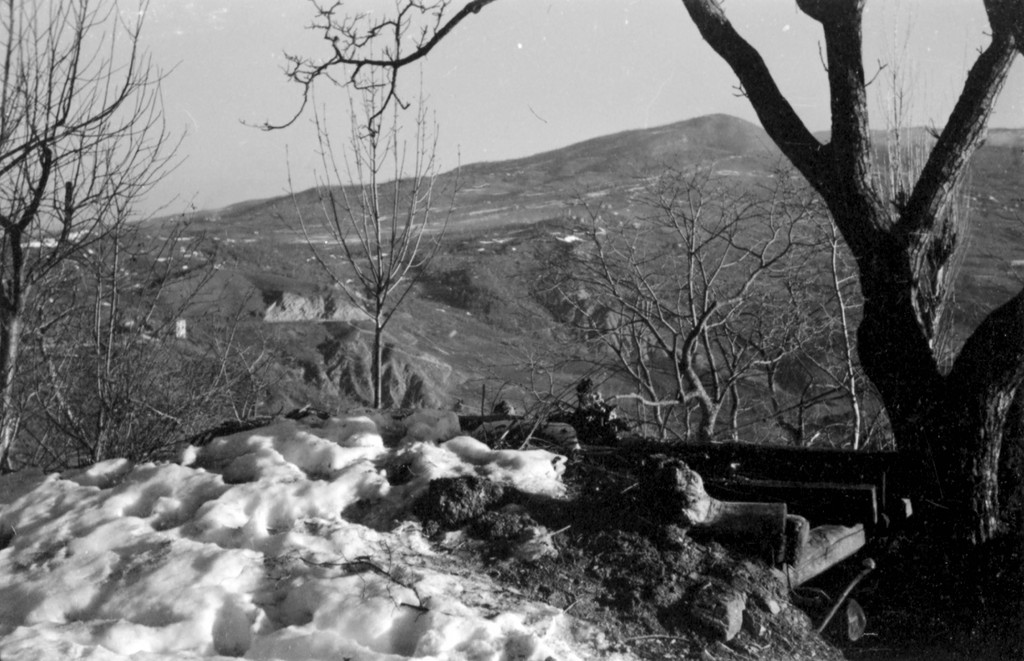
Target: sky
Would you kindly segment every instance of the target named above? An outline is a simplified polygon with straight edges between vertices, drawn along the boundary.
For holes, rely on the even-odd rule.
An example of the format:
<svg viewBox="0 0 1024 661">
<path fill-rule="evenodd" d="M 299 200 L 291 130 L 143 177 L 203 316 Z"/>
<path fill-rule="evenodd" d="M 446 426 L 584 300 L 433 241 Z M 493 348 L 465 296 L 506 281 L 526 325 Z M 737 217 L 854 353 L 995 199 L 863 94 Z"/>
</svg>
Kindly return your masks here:
<svg viewBox="0 0 1024 661">
<path fill-rule="evenodd" d="M 662 125 L 710 113 L 726 113 L 756 122 L 748 101 L 737 94 L 735 76 L 700 37 L 679 0 L 501 0 L 464 22 L 418 67 L 405 76 L 407 94 L 414 96 L 421 76 L 428 106 L 438 126 L 438 155 L 443 171 L 464 164 L 525 156 L 618 131 Z M 284 76 L 285 52 L 318 57 L 327 53 L 321 36 L 307 28 L 314 14 L 310 0 L 151 0 L 143 36 L 144 45 L 164 72 L 163 95 L 169 129 L 183 133 L 180 164 L 143 202 L 144 211 L 178 212 L 190 209 L 212 209 L 247 200 L 276 196 L 313 186 L 320 161 L 310 114 L 285 130 L 264 132 L 253 125 L 285 121 L 299 108 L 301 89 Z M 887 78 L 899 70 L 913 109 L 911 123 L 943 126 L 976 53 L 987 43 L 987 21 L 981 0 L 868 0 L 865 12 L 865 68 L 869 77 L 879 74 L 869 88 L 874 125 L 880 126 Z M 798 11 L 793 0 L 727 0 L 725 10 L 741 34 L 758 47 L 781 88 L 811 130 L 827 129 L 829 121 L 826 75 L 819 54 L 821 27 Z M 1024 127 L 1024 62 L 1017 62 L 997 105 L 991 127 Z M 345 90 L 322 87 L 317 93 L 334 137 L 347 136 Z M 378 13 L 394 7 L 394 0 L 362 0 L 345 5 Z"/>
</svg>

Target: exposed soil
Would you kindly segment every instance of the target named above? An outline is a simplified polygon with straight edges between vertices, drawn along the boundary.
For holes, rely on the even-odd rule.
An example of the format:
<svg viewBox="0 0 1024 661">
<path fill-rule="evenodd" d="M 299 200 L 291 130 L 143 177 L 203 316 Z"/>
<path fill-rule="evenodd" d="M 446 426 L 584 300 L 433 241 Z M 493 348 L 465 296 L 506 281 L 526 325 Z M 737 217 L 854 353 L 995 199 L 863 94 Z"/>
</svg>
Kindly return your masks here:
<svg viewBox="0 0 1024 661">
<path fill-rule="evenodd" d="M 764 561 L 713 541 L 696 539 L 654 506 L 644 480 L 652 471 L 650 460 L 613 455 L 603 456 L 573 457 L 564 477 L 569 489 L 569 499 L 557 500 L 526 495 L 512 489 L 496 490 L 475 477 L 436 481 L 416 511 L 440 547 L 482 567 L 492 578 L 526 595 L 564 610 L 604 632 L 611 648 L 645 659 L 841 659 L 843 654 L 813 631 L 812 617 L 796 606 Z M 735 635 L 726 635 L 730 624 L 743 624 Z"/>
</svg>

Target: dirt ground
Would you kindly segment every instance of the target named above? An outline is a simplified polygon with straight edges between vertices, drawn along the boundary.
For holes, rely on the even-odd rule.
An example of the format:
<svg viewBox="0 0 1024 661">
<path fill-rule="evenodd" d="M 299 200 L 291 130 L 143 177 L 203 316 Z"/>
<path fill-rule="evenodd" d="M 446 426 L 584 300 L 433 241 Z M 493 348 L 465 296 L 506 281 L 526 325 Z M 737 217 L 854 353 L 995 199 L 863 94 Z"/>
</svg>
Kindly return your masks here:
<svg viewBox="0 0 1024 661">
<path fill-rule="evenodd" d="M 858 589 L 857 598 L 871 619 L 870 636 L 843 648 L 848 659 L 859 661 L 950 661 L 964 659 L 975 661 L 1024 659 L 1024 612 L 1021 552 L 1024 547 L 1024 540 L 1008 538 L 960 554 L 937 532 L 943 529 L 923 511 L 916 524 L 869 549 L 879 560 L 879 568 Z"/>
<path fill-rule="evenodd" d="M 824 660 L 844 658 L 841 652 L 813 630 L 830 604 L 798 607 L 789 593 L 756 555 L 724 547 L 713 540 L 695 539 L 652 502 L 642 480 L 652 471 L 646 460 L 614 455 L 578 455 L 570 461 L 564 478 L 570 492 L 568 501 L 531 497 L 471 477 L 436 481 L 415 511 L 437 545 L 471 563 L 479 563 L 496 580 L 532 598 L 564 610 L 605 632 L 613 651 L 628 652 L 642 659 L 704 659 Z M 728 628 L 741 622 L 738 633 L 727 635 Z"/>
</svg>

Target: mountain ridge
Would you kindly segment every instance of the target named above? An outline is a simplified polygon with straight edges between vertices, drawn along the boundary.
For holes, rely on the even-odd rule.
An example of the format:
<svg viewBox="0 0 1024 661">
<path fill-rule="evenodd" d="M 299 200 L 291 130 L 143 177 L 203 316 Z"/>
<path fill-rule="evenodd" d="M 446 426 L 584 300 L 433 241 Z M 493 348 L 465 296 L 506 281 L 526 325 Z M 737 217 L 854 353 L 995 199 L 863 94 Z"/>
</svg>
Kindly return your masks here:
<svg viewBox="0 0 1024 661">
<path fill-rule="evenodd" d="M 530 184 L 559 182 L 579 175 L 592 175 L 597 172 L 624 174 L 641 167 L 654 165 L 683 156 L 704 161 L 745 156 L 782 156 L 763 128 L 754 123 L 728 114 L 712 113 L 657 126 L 628 129 L 587 139 L 529 155 L 507 159 L 478 161 L 438 175 L 451 178 L 457 170 L 465 179 L 492 176 L 503 171 L 536 170 L 535 176 L 527 178 Z M 291 201 L 291 193 L 239 201 L 222 207 L 197 211 L 197 217 L 232 217 L 238 214 L 258 212 L 263 208 Z M 1024 149 L 1024 128 L 991 127 L 979 152 L 992 148 Z M 314 187 L 295 192 L 295 197 L 302 198 L 317 194 Z M 831 133 L 827 129 L 813 132 L 819 140 L 826 141 Z M 925 127 L 912 127 L 906 130 L 913 134 L 930 131 Z M 885 129 L 872 130 L 877 141 L 886 135 Z M 548 182 L 538 182 L 539 174 L 547 178 Z"/>
</svg>

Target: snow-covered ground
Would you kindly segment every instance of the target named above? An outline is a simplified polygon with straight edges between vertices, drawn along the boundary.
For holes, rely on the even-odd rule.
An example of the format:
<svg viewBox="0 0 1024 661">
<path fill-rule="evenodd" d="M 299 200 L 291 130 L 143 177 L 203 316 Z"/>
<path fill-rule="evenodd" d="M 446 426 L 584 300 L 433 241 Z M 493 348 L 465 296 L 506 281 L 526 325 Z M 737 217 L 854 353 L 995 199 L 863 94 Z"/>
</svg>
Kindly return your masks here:
<svg viewBox="0 0 1024 661">
<path fill-rule="evenodd" d="M 134 465 L 124 460 L 107 461 L 85 470 L 59 474 L 21 473 L 0 477 L 0 656 L 5 661 L 24 659 L 178 659 L 222 656 L 258 659 L 390 660 L 408 658 L 563 661 L 607 657 L 604 636 L 557 609 L 529 601 L 441 551 L 433 550 L 407 509 L 436 477 L 475 474 L 537 493 L 560 495 L 564 458 L 544 451 L 496 451 L 460 433 L 455 415 L 423 411 L 401 421 L 374 415 L 305 421 L 281 420 L 271 426 L 217 439 L 204 447 L 187 449 L 180 463 Z M 408 481 L 390 485 L 386 472 L 400 466 Z M 385 444 L 382 436 L 403 440 Z"/>
</svg>

